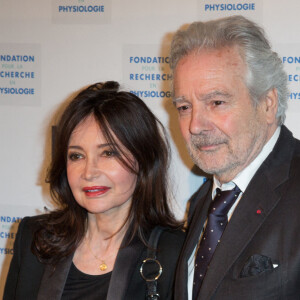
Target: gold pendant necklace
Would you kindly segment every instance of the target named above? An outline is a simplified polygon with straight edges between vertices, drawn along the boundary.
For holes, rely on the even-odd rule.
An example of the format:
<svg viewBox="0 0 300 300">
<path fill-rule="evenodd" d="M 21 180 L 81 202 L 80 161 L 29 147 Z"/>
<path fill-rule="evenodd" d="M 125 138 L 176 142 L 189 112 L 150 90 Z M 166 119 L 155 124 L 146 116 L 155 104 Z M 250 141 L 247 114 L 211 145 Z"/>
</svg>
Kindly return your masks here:
<svg viewBox="0 0 300 300">
<path fill-rule="evenodd" d="M 99 267 L 99 268 L 101 271 L 105 271 L 108 267 L 106 263 L 103 261 L 102 262 Z"/>
<path fill-rule="evenodd" d="M 87 243 L 87 245 L 91 253 L 95 259 L 101 262 L 99 266 L 99 269 L 104 272 L 105 271 L 107 270 L 108 266 L 104 260 L 96 256 L 93 252 L 90 246 L 89 240 L 86 237 Z M 113 254 L 107 257 L 107 258 L 111 257 L 114 253 Z"/>
</svg>

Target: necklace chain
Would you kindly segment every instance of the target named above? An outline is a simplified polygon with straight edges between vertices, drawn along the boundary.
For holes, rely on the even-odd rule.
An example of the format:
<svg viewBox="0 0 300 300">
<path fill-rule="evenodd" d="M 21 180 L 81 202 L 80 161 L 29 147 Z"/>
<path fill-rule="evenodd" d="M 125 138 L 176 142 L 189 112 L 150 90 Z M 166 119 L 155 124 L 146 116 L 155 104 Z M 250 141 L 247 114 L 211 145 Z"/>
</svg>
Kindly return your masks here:
<svg viewBox="0 0 300 300">
<path fill-rule="evenodd" d="M 101 265 L 100 263 L 99 268 L 102 271 L 106 271 L 108 267 L 108 266 L 105 261 L 105 260 L 96 256 L 93 252 L 90 246 L 90 243 L 88 239 L 86 237 L 87 243 L 87 245 L 91 253 L 96 260 L 100 261 Z M 106 259 L 111 257 L 114 253 L 112 254 L 107 257 L 106 258 Z"/>
</svg>

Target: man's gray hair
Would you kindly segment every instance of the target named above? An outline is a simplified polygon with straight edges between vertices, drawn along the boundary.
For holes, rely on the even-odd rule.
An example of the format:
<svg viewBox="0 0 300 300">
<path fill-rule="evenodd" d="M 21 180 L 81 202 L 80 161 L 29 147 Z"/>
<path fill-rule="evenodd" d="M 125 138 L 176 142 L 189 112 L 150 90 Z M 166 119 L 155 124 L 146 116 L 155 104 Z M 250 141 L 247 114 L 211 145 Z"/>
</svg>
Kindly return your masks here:
<svg viewBox="0 0 300 300">
<path fill-rule="evenodd" d="M 283 68 L 283 64 L 277 53 L 272 51 L 263 29 L 253 22 L 241 16 L 234 16 L 206 22 L 197 22 L 193 23 L 185 30 L 181 30 L 177 31 L 173 38 L 171 46 L 170 61 L 171 68 L 174 72 L 180 59 L 194 51 L 201 51 L 201 49 L 218 49 L 227 46 L 239 46 L 241 55 L 247 66 L 246 83 L 250 94 L 255 104 L 258 104 L 260 99 L 266 95 L 271 89 L 276 88 L 278 95 L 278 108 L 276 117 L 279 125 L 284 124 L 288 98 L 287 75 Z"/>
</svg>

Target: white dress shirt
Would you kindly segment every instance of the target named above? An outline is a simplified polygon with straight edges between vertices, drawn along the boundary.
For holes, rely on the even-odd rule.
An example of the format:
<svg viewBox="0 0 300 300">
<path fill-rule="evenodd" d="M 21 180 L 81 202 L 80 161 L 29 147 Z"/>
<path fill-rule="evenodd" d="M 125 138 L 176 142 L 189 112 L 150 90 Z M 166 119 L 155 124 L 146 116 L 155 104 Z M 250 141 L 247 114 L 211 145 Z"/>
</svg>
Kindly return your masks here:
<svg viewBox="0 0 300 300">
<path fill-rule="evenodd" d="M 216 192 L 216 188 L 219 188 L 223 191 L 232 189 L 237 185 L 241 191 L 240 195 L 232 206 L 228 213 L 228 223 L 233 213 L 248 185 L 254 175 L 263 162 L 272 151 L 278 139 L 280 132 L 280 127 L 278 127 L 273 135 L 263 148 L 257 157 L 243 170 L 231 181 L 227 183 L 220 184 L 220 183 L 214 176 L 213 180 L 212 199 L 214 199 Z M 198 245 L 196 245 L 188 261 L 188 299 L 192 300 L 192 295 L 194 275 L 194 266 L 195 256 Z M 206 220 L 204 227 L 199 238 L 199 242 L 201 241 L 202 235 L 207 222 Z"/>
</svg>

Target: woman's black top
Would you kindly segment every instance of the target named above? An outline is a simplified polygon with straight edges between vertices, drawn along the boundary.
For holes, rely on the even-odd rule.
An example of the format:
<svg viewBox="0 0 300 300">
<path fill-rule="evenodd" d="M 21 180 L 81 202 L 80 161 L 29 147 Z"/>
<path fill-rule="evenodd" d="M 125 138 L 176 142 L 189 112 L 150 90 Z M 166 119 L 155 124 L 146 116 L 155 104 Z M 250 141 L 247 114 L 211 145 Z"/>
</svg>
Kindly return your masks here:
<svg viewBox="0 0 300 300">
<path fill-rule="evenodd" d="M 106 299 L 112 272 L 107 273 L 102 275 L 92 275 L 86 274 L 77 269 L 75 265 L 72 263 L 66 282 L 61 300 L 73 300 L 77 299 L 94 300 L 104 300 Z"/>
</svg>

